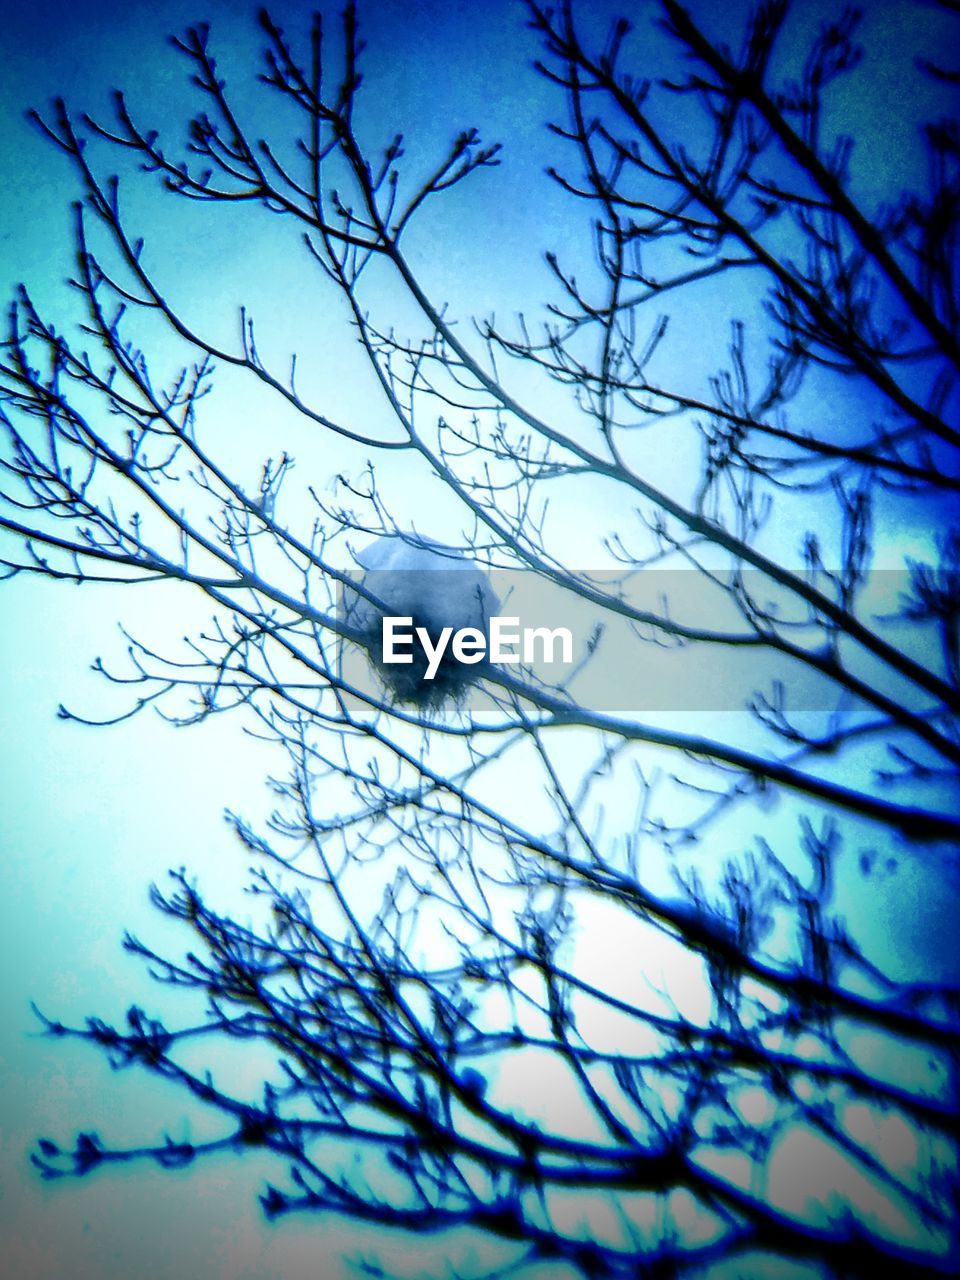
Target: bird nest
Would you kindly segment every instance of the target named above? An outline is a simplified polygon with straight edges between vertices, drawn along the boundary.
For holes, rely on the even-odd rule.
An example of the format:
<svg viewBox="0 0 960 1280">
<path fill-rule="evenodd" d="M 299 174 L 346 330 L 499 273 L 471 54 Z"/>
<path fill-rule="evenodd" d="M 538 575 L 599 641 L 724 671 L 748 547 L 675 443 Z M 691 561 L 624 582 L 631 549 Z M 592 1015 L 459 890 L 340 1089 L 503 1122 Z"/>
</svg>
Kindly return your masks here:
<svg viewBox="0 0 960 1280">
<path fill-rule="evenodd" d="M 451 644 L 447 646 L 432 678 L 427 678 L 428 656 L 416 636 L 418 627 L 426 631 L 433 647 L 437 645 L 443 627 L 426 617 L 413 611 L 411 628 L 414 636 L 411 653 L 412 663 L 384 662 L 382 620 L 378 620 L 376 626 L 365 626 L 363 643 L 370 664 L 376 672 L 392 704 L 412 706 L 421 711 L 434 712 L 447 705 L 462 706 L 469 692 L 490 668 L 488 657 L 472 664 L 463 663 L 453 656 Z"/>
</svg>

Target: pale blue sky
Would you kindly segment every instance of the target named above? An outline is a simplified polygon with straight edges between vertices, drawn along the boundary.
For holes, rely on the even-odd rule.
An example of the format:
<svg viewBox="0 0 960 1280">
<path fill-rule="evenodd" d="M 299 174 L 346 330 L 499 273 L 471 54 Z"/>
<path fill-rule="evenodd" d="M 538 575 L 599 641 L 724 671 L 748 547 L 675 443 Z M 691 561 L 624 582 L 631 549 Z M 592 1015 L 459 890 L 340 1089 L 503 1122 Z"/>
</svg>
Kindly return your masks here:
<svg viewBox="0 0 960 1280">
<path fill-rule="evenodd" d="M 266 807 L 264 751 L 240 737 L 232 719 L 177 733 L 152 714 L 101 732 L 56 721 L 60 701 L 95 716 L 106 691 L 88 668 L 95 655 L 122 654 L 118 616 L 151 636 L 155 627 L 180 629 L 180 596 L 170 591 L 83 590 L 23 579 L 0 586 L 0 865 L 4 983 L 0 990 L 0 1237 L 23 1251 L 13 1273 L 28 1280 L 69 1273 L 73 1279 L 144 1274 L 152 1280 L 206 1274 L 215 1265 L 235 1280 L 315 1277 L 317 1255 L 369 1243 L 369 1233 L 298 1219 L 267 1228 L 253 1200 L 266 1170 L 250 1158 L 174 1175 L 151 1170 L 43 1188 L 26 1167 L 26 1150 L 41 1131 L 60 1138 L 88 1122 L 108 1134 L 152 1136 L 177 1105 L 150 1113 L 158 1087 L 137 1077 L 111 1078 L 95 1053 L 31 1038 L 30 998 L 64 1019 L 101 1009 L 118 1014 L 145 990 L 141 968 L 119 951 L 127 927 L 159 940 L 162 925 L 146 903 L 146 886 L 182 860 L 228 898 L 237 886 L 238 852 L 221 816 L 225 806 Z M 538 177 L 548 142 L 542 126 L 553 99 L 527 66 L 535 48 L 512 3 L 378 0 L 361 8 L 370 29 L 367 108 L 386 141 L 398 115 L 409 136 L 408 163 L 426 166 L 457 128 L 478 123 L 485 139 L 507 141 L 503 167 L 455 195 L 426 226 L 433 241 L 411 239 L 411 254 L 429 283 L 467 312 L 509 314 L 543 292 L 542 249 L 574 246 L 568 205 Z M 256 41 L 250 14 L 225 0 L 163 0 L 122 6 L 82 0 L 71 5 L 6 6 L 0 134 L 0 281 L 5 300 L 16 280 L 27 280 L 41 305 L 63 306 L 72 182 L 66 166 L 22 119 L 22 110 L 62 93 L 79 107 L 98 109 L 112 85 L 127 86 L 151 123 L 177 125 L 183 71 L 163 42 L 190 21 L 208 17 L 227 70 L 248 60 Z M 322 305 L 302 287 L 304 264 L 274 250 L 277 223 L 250 219 L 249 234 L 221 236 L 222 210 L 172 207 L 136 197 L 130 207 L 147 219 L 169 268 L 168 285 L 196 317 L 230 332 L 234 314 L 224 301 L 261 300 L 275 351 L 306 343 L 324 354 L 306 374 L 326 403 L 367 425 L 383 411 L 344 342 L 343 307 Z M 906 36 L 937 47 L 937 21 L 922 5 L 881 0 L 870 8 L 872 62 L 841 110 L 874 160 L 861 179 L 865 195 L 881 199 L 903 175 L 886 164 L 909 121 L 899 91 L 897 60 Z M 925 877 L 899 878 L 871 904 L 878 930 L 908 966 L 924 956 L 924 936 L 946 919 L 951 902 Z M 347 455 L 302 436 L 293 448 L 321 486 Z M 229 423 L 245 466 L 261 457 L 263 422 L 254 413 Z M 921 513 L 913 528 L 881 531 L 897 549 L 929 539 Z M 386 1246 L 409 1268 L 426 1263 L 423 1243 L 398 1240 Z M 306 6 L 289 2 L 273 9 L 290 31 L 306 24 Z M 417 481 L 398 466 L 391 479 L 397 494 L 418 495 Z M 267 309 L 270 293 L 299 297 L 298 305 Z M 691 312 L 685 320 L 694 334 L 709 316 Z M 335 1280 L 343 1268 L 332 1261 L 320 1275 Z M 327 366 L 354 375 L 328 381 Z M 240 399 L 223 402 L 239 416 Z"/>
</svg>

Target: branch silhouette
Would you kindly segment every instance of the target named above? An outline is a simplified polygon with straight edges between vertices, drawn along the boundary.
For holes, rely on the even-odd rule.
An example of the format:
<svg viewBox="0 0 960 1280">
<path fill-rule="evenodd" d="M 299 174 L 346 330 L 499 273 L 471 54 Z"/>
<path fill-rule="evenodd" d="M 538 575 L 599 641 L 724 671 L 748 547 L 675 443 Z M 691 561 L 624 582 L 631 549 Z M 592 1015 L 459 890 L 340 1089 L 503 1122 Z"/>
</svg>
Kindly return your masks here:
<svg viewBox="0 0 960 1280">
<path fill-rule="evenodd" d="M 127 630 L 127 665 L 98 667 L 130 699 L 115 720 L 154 707 L 181 724 L 229 713 L 275 745 L 287 768 L 265 827 L 230 816 L 251 875 L 249 920 L 220 912 L 185 867 L 152 902 L 191 937 L 181 960 L 125 938 L 156 982 L 184 993 L 184 1023 L 173 1027 L 134 1004 L 123 1020 L 41 1018 L 46 1030 L 169 1081 L 224 1122 L 219 1139 L 110 1146 L 88 1130 L 67 1146 L 43 1137 L 31 1158 L 46 1179 L 144 1161 L 175 1170 L 226 1149 L 269 1151 L 282 1171 L 260 1198 L 267 1216 L 318 1210 L 421 1232 L 466 1226 L 516 1244 L 515 1269 L 551 1259 L 588 1278 L 695 1274 L 719 1260 L 788 1259 L 834 1275 L 956 1274 L 958 988 L 887 971 L 841 916 L 836 883 L 860 870 L 864 895 L 878 883 L 862 841 L 909 865 L 956 868 L 960 627 L 960 536 L 947 503 L 957 487 L 957 129 L 946 117 L 923 126 L 929 187 L 894 191 L 881 207 L 858 197 L 857 152 L 832 115 L 837 85 L 858 74 L 857 15 L 828 16 L 799 59 L 787 5 L 771 0 L 745 14 L 738 53 L 678 0 L 661 0 L 654 34 L 615 20 L 602 42 L 584 5 L 523 9 L 557 113 L 543 150 L 551 196 L 568 210 L 563 252 L 541 243 L 549 296 L 510 323 L 455 314 L 428 267 L 435 208 L 483 202 L 502 152 L 465 126 L 418 178 L 396 132 L 374 143 L 357 14 L 349 3 L 333 36 L 316 16 L 303 48 L 262 12 L 262 132 L 251 132 L 202 25 L 173 40 L 200 102 L 181 152 L 116 93 L 111 121 L 75 113 L 62 101 L 34 119 L 79 182 L 73 243 L 80 321 L 48 317 L 21 286 L 0 355 L 0 557 L 5 571 L 89 584 L 180 583 L 210 614 L 176 652 Z M 377 675 L 374 638 L 342 608 L 345 588 L 384 605 L 357 567 L 362 542 L 385 538 L 440 551 L 588 610 L 593 629 L 565 682 L 486 662 L 457 697 L 398 696 Z M 155 181 L 163 199 L 269 212 L 274 236 L 347 316 L 370 383 L 346 410 L 296 354 L 275 365 L 248 303 L 238 309 L 232 343 L 211 334 L 128 215 L 122 191 Z M 628 651 L 639 665 L 679 654 L 682 673 L 748 670 L 743 698 L 690 716 L 589 700 L 578 681 Z M 777 1198 L 773 1167 L 799 1133 L 846 1173 L 801 1211 Z M 254 1097 L 220 1080 L 219 1055 L 230 1040 L 266 1049 L 274 1068 Z M 217 416 L 221 385 L 249 397 L 259 473 Z M 917 522 L 937 555 L 885 561 L 879 534 Z M 333 487 L 299 483 L 293 448 Z M 919 60 L 910 73 L 947 89 L 948 74 Z M 447 513 L 448 543 L 433 539 L 431 512 Z M 599 965 L 604 939 L 617 938 L 616 963 Z M 662 584 L 652 605 L 636 582 Z"/>
</svg>

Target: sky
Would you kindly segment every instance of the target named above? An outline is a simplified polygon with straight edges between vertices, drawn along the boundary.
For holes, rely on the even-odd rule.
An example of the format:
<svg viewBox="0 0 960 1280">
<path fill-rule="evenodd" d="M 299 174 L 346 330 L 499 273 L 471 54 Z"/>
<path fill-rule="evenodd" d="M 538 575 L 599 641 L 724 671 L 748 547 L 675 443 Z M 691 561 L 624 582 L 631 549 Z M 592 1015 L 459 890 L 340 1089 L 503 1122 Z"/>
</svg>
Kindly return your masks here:
<svg viewBox="0 0 960 1280">
<path fill-rule="evenodd" d="M 275 765 L 225 723 L 179 733 L 153 716 L 96 732 L 55 718 L 60 702 L 94 716 L 103 707 L 103 684 L 88 670 L 95 656 L 123 653 L 115 618 L 150 629 L 183 606 L 180 598 L 129 600 L 108 589 L 62 593 L 54 583 L 17 579 L 0 593 L 0 647 L 5 675 L 0 694 L 0 823 L 3 981 L 0 991 L 0 1226 L 6 1273 L 30 1280 L 69 1274 L 77 1280 L 147 1274 L 155 1280 L 216 1272 L 243 1280 L 353 1275 L 344 1260 L 371 1247 L 369 1230 L 296 1218 L 274 1228 L 265 1223 L 255 1201 L 268 1170 L 255 1160 L 225 1159 L 196 1176 L 143 1170 L 75 1183 L 43 1185 L 27 1164 L 27 1153 L 41 1132 L 64 1136 L 87 1123 L 120 1136 L 155 1133 L 165 1117 L 156 1112 L 156 1084 L 135 1076 L 113 1077 L 105 1063 L 82 1046 L 56 1046 L 38 1036 L 29 1001 L 63 1018 L 84 1016 L 97 1004 L 117 1015 L 144 990 L 142 970 L 119 950 L 125 929 L 159 941 L 163 926 L 147 903 L 148 885 L 163 882 L 168 868 L 186 861 L 219 889 L 237 882 L 245 863 L 221 815 L 241 796 L 264 798 L 264 772 Z M 122 83 L 162 121 L 175 122 L 183 74 L 164 41 L 198 19 L 210 20 L 221 56 L 243 63 L 256 50 L 255 7 L 195 0 L 120 5 L 82 2 L 3 7 L 0 234 L 3 294 L 23 279 L 43 304 L 63 305 L 71 185 L 66 166 L 22 115 L 59 94 L 78 107 L 101 109 L 111 88 Z M 374 102 L 404 105 L 412 124 L 432 130 L 434 144 L 445 144 L 462 108 L 482 97 L 492 126 L 539 144 L 541 108 L 517 121 L 513 56 L 519 26 L 509 5 L 491 4 L 482 23 L 474 4 L 441 2 L 367 6 L 377 30 Z M 215 229 L 175 242 L 173 284 L 188 284 L 198 270 L 225 276 L 259 257 L 272 284 L 284 266 L 269 250 L 268 230 L 256 244 L 226 240 Z M 380 1233 L 377 1256 L 413 1270 L 428 1260 L 424 1244 Z M 532 207 L 516 224 L 496 227 L 505 251 L 520 244 L 538 215 Z M 271 11 L 305 31 L 308 9 L 289 3 Z M 215 290 L 191 296 L 197 314 L 219 316 Z M 473 254 L 451 237 L 453 267 L 464 266 Z M 329 326 L 313 317 L 324 338 L 342 328 L 342 313 Z M 297 287 L 293 271 L 283 287 Z"/>
<path fill-rule="evenodd" d="M 242 796 L 255 814 L 268 808 L 262 780 L 274 762 L 227 719 L 181 731 L 150 715 L 99 731 L 56 719 L 60 702 L 91 717 L 112 704 L 89 664 L 98 656 L 121 658 L 120 616 L 149 635 L 182 628 L 183 600 L 175 591 L 80 590 L 24 578 L 0 585 L 0 954 L 7 979 L 0 985 L 0 1237 L 15 1254 L 11 1273 L 28 1280 L 68 1273 L 76 1279 L 144 1274 L 158 1280 L 218 1270 L 239 1280 L 316 1276 L 319 1255 L 325 1280 L 349 1274 L 343 1258 L 372 1244 L 368 1231 L 298 1218 L 267 1227 L 253 1202 L 266 1170 L 251 1159 L 224 1158 L 212 1169 L 174 1174 L 150 1171 L 42 1186 L 26 1165 L 26 1153 L 40 1132 L 62 1137 L 87 1122 L 108 1134 L 154 1133 L 170 1109 L 149 1122 L 158 1086 L 133 1077 L 109 1078 L 106 1064 L 82 1046 L 55 1046 L 38 1036 L 29 1001 L 68 1021 L 102 1004 L 118 1013 L 144 990 L 141 972 L 118 945 L 126 928 L 159 941 L 165 928 L 147 905 L 147 886 L 184 861 L 229 895 L 237 886 L 238 851 L 221 815 Z M 425 166 L 453 131 L 477 123 L 485 139 L 508 141 L 502 168 L 480 198 L 457 194 L 429 224 L 433 244 L 414 240 L 411 252 L 428 279 L 454 298 L 465 313 L 513 312 L 547 280 L 539 249 L 574 240 L 564 202 L 538 179 L 552 143 L 542 127 L 553 100 L 528 65 L 535 48 L 512 2 L 376 0 L 360 7 L 369 29 L 369 129 L 388 137 L 397 120 L 409 134 L 408 163 Z M 4 299 L 21 279 L 52 310 L 65 306 L 71 179 L 66 166 L 22 115 L 59 93 L 83 109 L 102 109 L 110 88 L 122 84 L 152 120 L 175 127 L 185 88 L 164 37 L 198 19 L 209 19 L 227 70 L 248 63 L 257 41 L 251 10 L 220 0 L 138 0 L 121 7 L 95 0 L 23 6 L 4 4 L 0 115 L 0 280 Z M 302 265 L 276 252 L 269 220 L 250 221 L 248 234 L 221 235 L 211 210 L 172 210 L 132 195 L 130 209 L 150 222 L 154 245 L 168 253 L 168 287 L 207 323 L 230 326 L 239 296 L 265 302 L 271 290 L 299 300 L 276 314 L 270 340 L 278 351 L 295 341 L 323 354 L 306 374 L 332 407 L 366 425 L 383 412 L 345 340 L 344 311 L 302 294 Z M 895 177 L 885 163 L 910 120 L 898 91 L 897 46 L 929 18 L 923 5 L 877 0 L 869 11 L 877 41 L 869 71 L 846 108 L 873 157 L 863 194 L 880 199 Z M 874 904 L 879 930 L 908 966 L 926 958 L 924 936 L 949 912 L 949 899 L 922 877 L 894 880 Z M 267 422 L 227 397 L 237 455 L 253 474 Z M 424 1243 L 377 1236 L 377 1247 L 403 1270 L 429 1266 Z M 321 485 L 342 463 L 336 445 L 312 454 L 301 455 Z M 289 1 L 272 9 L 290 32 L 306 29 L 307 7 Z M 401 495 L 412 482 L 400 466 L 385 482 Z M 591 7 L 591 20 L 605 16 L 606 1 Z M 705 20 L 717 21 L 718 6 L 704 7 Z M 936 21 L 930 16 L 929 43 L 937 44 Z"/>
<path fill-rule="evenodd" d="M 121 934 L 129 928 L 155 940 L 163 933 L 147 902 L 147 887 L 185 860 L 213 884 L 229 884 L 245 866 L 221 814 L 241 796 L 262 796 L 267 762 L 226 724 L 177 733 L 152 716 L 98 732 L 56 721 L 60 701 L 95 714 L 103 700 L 102 684 L 87 670 L 95 655 L 121 652 L 114 620 L 120 613 L 142 625 L 181 603 L 118 599 L 107 591 L 60 593 L 52 583 L 20 580 L 6 584 L 0 603 L 0 651 L 5 672 L 1 705 L 0 846 L 3 850 L 3 959 L 0 1129 L 0 1228 L 9 1274 L 30 1280 L 68 1274 L 80 1280 L 147 1273 L 156 1280 L 217 1272 L 243 1280 L 306 1277 L 352 1275 L 342 1259 L 369 1247 L 369 1231 L 296 1219 L 274 1228 L 266 1225 L 254 1200 L 268 1170 L 255 1161 L 226 1160 L 194 1177 L 148 1170 L 68 1185 L 42 1185 L 25 1161 L 39 1132 L 67 1133 L 117 1117 L 117 1133 L 154 1133 L 161 1121 L 141 1123 L 156 1100 L 153 1083 L 132 1077 L 108 1079 L 108 1066 L 81 1046 L 61 1049 L 38 1037 L 28 1001 L 65 1017 L 92 1012 L 95 991 L 116 1014 L 144 990 L 139 966 L 120 952 Z M 23 110 L 61 93 L 72 103 L 101 107 L 108 89 L 122 82 L 166 120 L 182 74 L 164 40 L 197 19 L 209 19 L 225 56 L 250 54 L 254 7 L 187 1 L 181 4 L 47 4 L 32 11 L 5 5 L 2 112 L 3 182 L 0 239 L 5 296 L 15 281 L 26 280 L 42 301 L 63 299 L 68 260 L 50 250 L 65 240 L 71 191 L 65 166 L 22 118 Z M 390 29 L 379 41 L 378 93 L 390 104 L 403 97 L 416 122 L 431 117 L 443 143 L 466 80 L 467 97 L 493 84 L 505 100 L 513 69 L 505 54 L 517 32 L 506 16 L 477 25 L 473 4 L 378 4 L 375 22 Z M 233 268 L 250 257 L 250 243 L 226 244 L 215 233 L 191 242 L 201 267 Z M 416 1268 L 424 1261 L 424 1244 L 377 1236 L 378 1255 Z M 436 70 L 469 30 L 472 57 L 447 78 Z M 303 6 L 287 6 L 291 28 L 308 17 Z M 278 266 L 261 243 L 257 247 L 271 276 Z M 188 279 L 197 262 L 183 264 L 181 279 Z"/>
</svg>

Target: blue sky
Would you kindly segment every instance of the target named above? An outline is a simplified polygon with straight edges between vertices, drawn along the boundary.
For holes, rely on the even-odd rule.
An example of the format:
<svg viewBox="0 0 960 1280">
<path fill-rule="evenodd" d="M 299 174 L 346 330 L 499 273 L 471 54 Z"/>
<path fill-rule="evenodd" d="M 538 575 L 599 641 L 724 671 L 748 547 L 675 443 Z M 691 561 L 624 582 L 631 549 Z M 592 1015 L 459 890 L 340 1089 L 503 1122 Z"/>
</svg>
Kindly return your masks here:
<svg viewBox="0 0 960 1280">
<path fill-rule="evenodd" d="M 242 867 L 221 812 L 240 797 L 263 797 L 264 759 L 226 724 L 177 734 L 153 716 L 97 733 L 55 719 L 59 701 L 95 714 L 105 692 L 88 668 L 95 655 L 122 652 L 115 616 L 139 623 L 181 602 L 123 598 L 110 590 L 60 592 L 54 584 L 21 580 L 7 584 L 0 602 L 0 650 L 4 658 L 0 839 L 3 851 L 3 971 L 12 977 L 2 985 L 0 1230 L 11 1271 L 26 1280 L 68 1273 L 79 1279 L 147 1273 L 155 1280 L 206 1273 L 215 1265 L 236 1280 L 314 1274 L 319 1254 L 325 1257 L 323 1276 L 347 1274 L 336 1256 L 369 1243 L 367 1232 L 304 1220 L 266 1227 L 254 1200 L 267 1170 L 256 1162 L 227 1160 L 194 1178 L 148 1170 L 66 1186 L 42 1186 L 26 1165 L 27 1150 L 41 1131 L 65 1134 L 78 1124 L 118 1117 L 117 1135 L 155 1132 L 161 1117 L 148 1118 L 155 1087 L 136 1077 L 110 1078 L 107 1066 L 78 1045 L 65 1053 L 34 1035 L 29 999 L 66 1017 L 87 1014 L 100 999 L 118 1014 L 144 987 L 139 966 L 119 952 L 126 927 L 158 938 L 159 923 L 146 904 L 147 885 L 184 860 L 214 884 L 229 885 Z M 26 279 L 40 300 L 58 306 L 70 259 L 50 248 L 64 243 L 73 193 L 66 167 L 21 115 L 60 92 L 73 104 L 100 108 L 113 84 L 130 85 L 158 121 L 177 123 L 170 101 L 184 77 L 164 38 L 200 17 L 210 19 L 219 49 L 241 61 L 256 47 L 252 6 L 184 4 L 59 4 L 5 13 L 0 242 L 5 296 L 16 280 Z M 471 37 L 471 60 L 453 76 L 423 75 L 423 50 L 442 69 L 473 5 L 378 5 L 377 22 L 388 21 L 394 30 L 379 42 L 378 96 L 391 105 L 405 95 L 422 123 L 417 104 L 429 97 L 436 143 L 448 140 L 445 114 L 482 87 L 505 90 L 514 72 L 504 54 L 515 35 L 509 20 L 484 24 L 493 54 L 485 66 Z M 229 269 L 250 256 L 250 244 L 225 242 L 214 232 L 190 247 Z M 378 1240 L 379 1250 L 416 1264 L 423 1256 L 422 1244 Z M 307 10 L 295 4 L 286 11 L 305 26 Z M 271 273 L 276 267 L 263 240 L 257 246 Z M 535 136 L 540 122 L 532 114 L 526 132 Z M 499 87 L 489 67 L 501 67 Z"/>
<path fill-rule="evenodd" d="M 255 814 L 268 804 L 260 783 L 269 766 L 262 749 L 239 736 L 231 720 L 177 732 L 152 715 L 100 732 L 56 721 L 58 703 L 95 715 L 106 695 L 88 666 L 96 655 L 121 655 L 118 616 L 144 631 L 181 628 L 182 597 L 173 591 L 80 590 L 24 579 L 0 587 L 0 869 L 4 922 L 1 945 L 6 980 L 0 988 L 0 1235 L 23 1252 L 17 1275 L 34 1280 L 68 1269 L 73 1278 L 135 1275 L 149 1256 L 151 1280 L 205 1272 L 214 1258 L 235 1278 L 312 1275 L 317 1255 L 369 1244 L 365 1232 L 302 1220 L 268 1229 L 253 1204 L 263 1171 L 254 1161 L 224 1161 L 207 1172 L 172 1175 L 151 1171 L 42 1188 L 25 1166 L 25 1152 L 39 1131 L 66 1133 L 86 1120 L 149 1137 L 169 1112 L 150 1123 L 157 1087 L 130 1076 L 118 1081 L 94 1055 L 31 1038 L 30 998 L 68 1020 L 102 1005 L 119 1011 L 144 988 L 138 966 L 119 952 L 124 928 L 160 938 L 161 926 L 146 904 L 146 886 L 183 860 L 228 895 L 236 885 L 237 850 L 220 815 L 243 796 Z M 467 313 L 510 313 L 544 289 L 541 249 L 574 245 L 568 205 L 538 177 L 549 142 L 542 126 L 554 99 L 528 66 L 534 47 L 512 3 L 377 0 L 360 8 L 369 30 L 367 110 L 370 130 L 387 139 L 398 117 L 409 136 L 408 164 L 425 167 L 460 126 L 478 124 L 485 139 L 507 141 L 503 167 L 443 204 L 411 251 L 428 280 Z M 71 179 L 65 164 L 23 119 L 23 109 L 61 93 L 80 108 L 102 109 L 108 88 L 122 84 L 152 122 L 177 128 L 184 73 L 163 39 L 197 18 L 208 18 L 226 70 L 248 64 L 257 41 L 251 14 L 232 4 L 182 0 L 116 5 L 81 3 L 6 7 L 0 132 L 0 278 L 5 298 L 20 279 L 54 312 L 65 304 Z M 333 407 L 364 421 L 383 412 L 344 342 L 344 310 L 300 294 L 304 266 L 275 250 L 276 223 L 250 219 L 248 233 L 221 235 L 221 210 L 177 209 L 132 197 L 167 257 L 169 289 L 211 324 L 233 325 L 232 302 L 286 291 L 299 301 L 273 315 L 276 349 L 299 340 L 325 353 L 312 376 Z M 938 45 L 938 20 L 924 6 L 881 0 L 869 8 L 868 66 L 840 107 L 872 161 L 858 170 L 866 199 L 881 199 L 904 174 L 902 156 L 922 167 L 922 154 L 900 144 L 923 100 L 904 104 L 899 91 L 904 42 Z M 927 880 L 893 882 L 875 911 L 909 964 L 920 958 L 931 919 L 946 919 L 949 903 L 929 904 Z M 245 425 L 230 421 L 244 466 L 256 466 L 263 423 L 253 415 Z M 303 456 L 322 484 L 342 461 L 336 447 Z M 272 10 L 290 32 L 306 29 L 307 6 L 287 3 Z M 424 1258 L 422 1244 L 397 1240 L 386 1246 L 410 1267 Z M 921 512 L 916 528 L 889 532 L 891 538 L 928 539 Z M 700 5 L 705 21 L 718 22 L 719 5 Z M 822 6 L 801 6 L 798 31 Z M 323 371 L 338 364 L 351 375 L 334 382 Z M 392 480 L 400 494 L 411 480 L 399 470 Z M 609 6 L 589 6 L 598 21 Z"/>
</svg>

